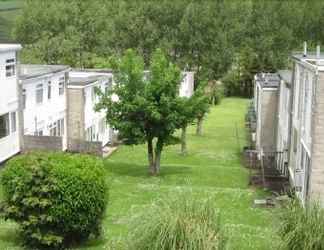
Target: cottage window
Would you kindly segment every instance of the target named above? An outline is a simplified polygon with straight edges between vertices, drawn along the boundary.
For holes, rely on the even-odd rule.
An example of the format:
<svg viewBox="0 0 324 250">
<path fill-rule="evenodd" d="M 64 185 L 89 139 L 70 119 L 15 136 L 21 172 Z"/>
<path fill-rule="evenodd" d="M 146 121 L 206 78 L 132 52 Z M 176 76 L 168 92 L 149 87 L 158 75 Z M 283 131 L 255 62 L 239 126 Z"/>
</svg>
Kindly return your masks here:
<svg viewBox="0 0 324 250">
<path fill-rule="evenodd" d="M 15 75 L 16 71 L 15 59 L 7 59 L 6 62 L 6 67 L 5 65 L 6 73 L 6 77 L 11 77 Z"/>
<path fill-rule="evenodd" d="M 43 84 L 38 84 L 36 87 L 36 103 L 38 103 L 38 104 L 43 102 Z"/>
<path fill-rule="evenodd" d="M 64 135 L 64 119 L 61 119 L 56 122 L 57 124 L 57 136 L 61 136 Z"/>
<path fill-rule="evenodd" d="M 54 123 L 50 125 L 50 136 L 57 136 L 57 125 L 55 121 Z"/>
<path fill-rule="evenodd" d="M 11 131 L 12 133 L 16 132 L 17 128 L 16 116 L 16 112 L 12 112 L 10 116 L 11 116 Z"/>
<path fill-rule="evenodd" d="M 27 99 L 26 93 L 26 89 L 23 89 L 22 92 L 22 108 L 25 109 L 26 107 L 26 97 Z"/>
<path fill-rule="evenodd" d="M 9 135 L 10 132 L 9 127 L 9 114 L 7 113 L 8 114 L 1 115 L 0 118 L 0 138 L 3 138 Z"/>
<path fill-rule="evenodd" d="M 48 81 L 47 90 L 48 99 L 51 99 L 51 81 Z"/>
<path fill-rule="evenodd" d="M 59 95 L 63 95 L 64 93 L 65 81 L 65 77 L 61 77 L 60 79 L 59 77 Z"/>
<path fill-rule="evenodd" d="M 43 130 L 42 129 L 37 131 L 35 133 L 36 136 L 43 136 Z"/>
<path fill-rule="evenodd" d="M 95 141 L 96 138 L 95 133 L 95 128 L 94 126 L 90 126 L 92 127 L 87 128 L 86 133 L 86 140 L 89 141 Z"/>
</svg>

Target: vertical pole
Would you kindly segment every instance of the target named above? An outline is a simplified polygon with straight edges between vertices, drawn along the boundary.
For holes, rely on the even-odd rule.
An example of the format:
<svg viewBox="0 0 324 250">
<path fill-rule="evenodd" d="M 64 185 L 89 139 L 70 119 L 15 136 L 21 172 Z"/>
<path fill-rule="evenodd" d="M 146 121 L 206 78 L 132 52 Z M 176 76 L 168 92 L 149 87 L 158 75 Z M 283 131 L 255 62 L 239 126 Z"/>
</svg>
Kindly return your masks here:
<svg viewBox="0 0 324 250">
<path fill-rule="evenodd" d="M 264 161 L 263 163 L 264 156 L 263 149 L 261 149 L 261 168 L 262 180 L 263 186 L 264 188 L 266 183 L 265 182 L 265 176 L 264 165 Z"/>
</svg>

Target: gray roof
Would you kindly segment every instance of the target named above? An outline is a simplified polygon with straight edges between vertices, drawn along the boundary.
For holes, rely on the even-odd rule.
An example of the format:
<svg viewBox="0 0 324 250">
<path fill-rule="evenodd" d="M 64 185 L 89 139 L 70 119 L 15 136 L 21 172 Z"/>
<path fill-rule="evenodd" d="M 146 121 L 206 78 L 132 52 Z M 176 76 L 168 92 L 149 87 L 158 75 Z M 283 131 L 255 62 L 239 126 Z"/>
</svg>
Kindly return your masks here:
<svg viewBox="0 0 324 250">
<path fill-rule="evenodd" d="M 0 52 L 15 51 L 17 51 L 22 49 L 22 46 L 19 44 L 0 44 Z"/>
<path fill-rule="evenodd" d="M 85 77 L 74 77 L 70 76 L 68 85 L 71 86 L 79 86 L 84 87 L 93 83 L 97 81 L 102 77 L 106 77 L 108 75 L 98 74 L 97 75 L 93 75 Z"/>
<path fill-rule="evenodd" d="M 262 88 L 276 88 L 279 86 L 280 80 L 279 75 L 276 73 L 260 73 L 256 74 L 256 82 L 259 83 Z"/>
<path fill-rule="evenodd" d="M 100 69 L 94 69 L 84 68 L 86 69 L 80 68 L 72 68 L 72 71 L 83 72 L 89 72 L 93 73 L 91 72 L 100 73 L 113 73 L 113 70 L 111 69 L 106 68 Z"/>
<path fill-rule="evenodd" d="M 306 56 L 304 56 L 304 54 L 300 52 L 297 52 L 292 54 L 292 57 L 299 60 L 308 60 L 306 59 L 314 60 L 319 59 L 323 60 L 324 58 L 324 53 L 320 53 L 320 55 L 318 58 L 317 55 L 315 52 L 307 52 Z"/>
<path fill-rule="evenodd" d="M 45 65 L 27 64 L 21 64 L 20 67 L 20 79 L 24 80 L 39 77 L 45 75 L 59 72 L 64 71 L 69 69 L 70 67 L 66 65 Z"/>
<path fill-rule="evenodd" d="M 278 73 L 280 77 L 284 82 L 289 84 L 290 85 L 292 81 L 292 71 L 290 70 L 279 70 Z"/>
</svg>

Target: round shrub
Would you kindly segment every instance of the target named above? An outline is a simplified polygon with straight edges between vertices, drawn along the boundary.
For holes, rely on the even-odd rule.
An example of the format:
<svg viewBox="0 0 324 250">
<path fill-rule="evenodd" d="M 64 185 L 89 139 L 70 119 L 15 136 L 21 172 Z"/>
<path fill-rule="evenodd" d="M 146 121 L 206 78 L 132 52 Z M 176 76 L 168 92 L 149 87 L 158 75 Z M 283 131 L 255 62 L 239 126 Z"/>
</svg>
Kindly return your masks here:
<svg viewBox="0 0 324 250">
<path fill-rule="evenodd" d="M 129 249 L 154 250 L 216 250 L 225 249 L 225 239 L 220 224 L 219 215 L 212 201 L 210 200 L 204 200 L 200 197 L 196 197 L 191 193 L 186 192 L 175 195 L 170 195 L 154 203 L 136 218 L 134 220 L 130 231 L 129 244 Z"/>
<path fill-rule="evenodd" d="M 103 164 L 101 160 L 87 155 L 83 155 L 62 153 L 55 153 L 35 152 L 16 157 L 7 163 L 1 177 L 1 182 L 3 187 L 4 199 L 2 203 L 2 211 L 6 219 L 11 219 L 19 223 L 24 241 L 30 247 L 43 249 L 47 248 L 51 249 L 58 248 L 87 239 L 91 235 L 98 236 L 100 232 L 101 221 L 104 215 L 108 199 L 107 195 L 108 191 Z"/>
</svg>

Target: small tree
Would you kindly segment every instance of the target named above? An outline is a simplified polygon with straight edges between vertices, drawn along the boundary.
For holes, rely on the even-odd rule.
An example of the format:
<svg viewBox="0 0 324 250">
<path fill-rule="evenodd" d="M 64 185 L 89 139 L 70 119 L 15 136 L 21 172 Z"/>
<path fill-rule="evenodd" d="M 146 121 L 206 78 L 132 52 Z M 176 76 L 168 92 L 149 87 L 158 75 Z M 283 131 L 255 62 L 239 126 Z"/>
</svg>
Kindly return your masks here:
<svg viewBox="0 0 324 250">
<path fill-rule="evenodd" d="M 194 113 L 196 120 L 197 118 L 197 123 L 196 134 L 198 135 L 202 135 L 202 126 L 203 120 L 210 107 L 210 97 L 206 92 L 206 88 L 207 82 L 203 81 L 198 87 L 195 91 L 194 95 L 193 95 L 192 99 L 193 115 Z"/>
<path fill-rule="evenodd" d="M 179 95 L 179 87 L 181 80 L 181 72 L 176 66 L 169 62 L 162 52 L 158 49 L 153 56 L 150 65 L 149 73 L 145 75 L 143 58 L 139 57 L 132 50 L 128 50 L 120 60 L 113 63 L 115 84 L 110 91 L 104 94 L 99 91 L 100 100 L 96 107 L 96 111 L 105 110 L 107 121 L 112 127 L 119 131 L 119 136 L 128 144 L 136 144 L 147 143 L 147 147 L 149 167 L 150 174 L 155 175 L 159 174 L 161 154 L 165 145 L 179 141 L 173 135 L 176 130 L 181 128 L 184 118 L 182 112 L 182 99 Z"/>
</svg>

